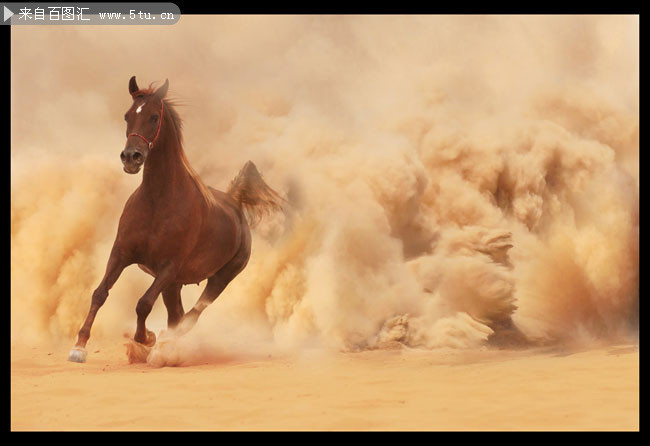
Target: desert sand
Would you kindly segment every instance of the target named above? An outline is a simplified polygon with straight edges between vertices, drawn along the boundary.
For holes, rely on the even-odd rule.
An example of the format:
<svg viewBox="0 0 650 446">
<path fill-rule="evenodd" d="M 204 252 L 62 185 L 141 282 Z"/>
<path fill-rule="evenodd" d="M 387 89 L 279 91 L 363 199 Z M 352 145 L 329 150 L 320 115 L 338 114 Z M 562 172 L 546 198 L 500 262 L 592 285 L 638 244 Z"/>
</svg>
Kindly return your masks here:
<svg viewBox="0 0 650 446">
<path fill-rule="evenodd" d="M 11 357 L 11 430 L 16 431 L 44 430 L 49 431 L 297 431 L 308 430 L 331 431 L 508 431 L 639 430 L 639 350 L 635 345 L 623 345 L 586 349 L 547 348 L 515 351 L 485 349 L 429 351 L 402 349 L 346 353 L 325 353 L 319 350 L 303 352 L 299 355 L 246 357 L 226 356 L 187 367 L 152 367 L 146 364 L 128 364 L 122 344 L 108 342 L 91 351 L 86 364 L 66 362 L 66 348 L 39 348 L 13 349 Z"/>
</svg>

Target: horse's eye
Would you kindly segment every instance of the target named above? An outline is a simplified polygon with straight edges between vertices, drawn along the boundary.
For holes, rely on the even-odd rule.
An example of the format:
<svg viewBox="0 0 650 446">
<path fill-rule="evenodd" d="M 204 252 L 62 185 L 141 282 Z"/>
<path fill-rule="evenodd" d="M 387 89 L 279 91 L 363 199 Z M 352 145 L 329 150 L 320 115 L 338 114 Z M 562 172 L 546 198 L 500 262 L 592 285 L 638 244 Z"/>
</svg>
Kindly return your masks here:
<svg viewBox="0 0 650 446">
<path fill-rule="evenodd" d="M 150 118 L 150 119 L 152 123 L 156 123 L 158 120 L 158 115 L 152 115 Z"/>
<path fill-rule="evenodd" d="M 124 120 L 127 121 L 128 117 L 127 119 L 127 114 L 124 115 Z"/>
</svg>

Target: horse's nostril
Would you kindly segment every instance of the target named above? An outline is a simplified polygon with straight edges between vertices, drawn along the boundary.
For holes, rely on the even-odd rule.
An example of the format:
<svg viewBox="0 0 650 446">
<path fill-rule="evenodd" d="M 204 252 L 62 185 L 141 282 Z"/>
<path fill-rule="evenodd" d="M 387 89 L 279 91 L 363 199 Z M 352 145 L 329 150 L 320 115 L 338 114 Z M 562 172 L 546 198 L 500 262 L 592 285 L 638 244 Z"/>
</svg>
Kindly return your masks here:
<svg viewBox="0 0 650 446">
<path fill-rule="evenodd" d="M 120 155 L 120 159 L 122 160 L 123 163 L 126 159 L 126 156 L 124 152 L 123 151 Z"/>
<path fill-rule="evenodd" d="M 142 162 L 142 156 L 139 152 L 135 152 L 133 155 L 133 161 L 138 162 L 138 163 Z"/>
</svg>

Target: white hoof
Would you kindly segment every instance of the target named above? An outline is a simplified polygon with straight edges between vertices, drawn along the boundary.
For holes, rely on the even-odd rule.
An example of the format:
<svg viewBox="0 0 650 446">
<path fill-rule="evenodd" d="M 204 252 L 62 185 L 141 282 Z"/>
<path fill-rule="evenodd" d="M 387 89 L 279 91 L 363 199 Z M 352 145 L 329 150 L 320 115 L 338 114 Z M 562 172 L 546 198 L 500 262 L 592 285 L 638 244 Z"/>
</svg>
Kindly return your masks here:
<svg viewBox="0 0 650 446">
<path fill-rule="evenodd" d="M 86 360 L 87 352 L 84 348 L 80 347 L 73 347 L 70 352 L 69 354 L 68 361 L 80 363 L 84 363 Z"/>
</svg>

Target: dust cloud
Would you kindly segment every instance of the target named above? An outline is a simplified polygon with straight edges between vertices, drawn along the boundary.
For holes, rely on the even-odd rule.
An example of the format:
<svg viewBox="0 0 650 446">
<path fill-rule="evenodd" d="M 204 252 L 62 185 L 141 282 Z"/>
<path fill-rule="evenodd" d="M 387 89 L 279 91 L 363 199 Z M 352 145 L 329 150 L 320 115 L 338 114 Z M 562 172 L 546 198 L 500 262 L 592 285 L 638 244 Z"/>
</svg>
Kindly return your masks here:
<svg viewBox="0 0 650 446">
<path fill-rule="evenodd" d="M 170 80 L 170 94 L 185 105 L 177 109 L 183 118 L 185 150 L 192 165 L 206 183 L 223 191 L 247 160 L 254 160 L 267 182 L 291 203 L 284 213 L 272 215 L 255 229 L 250 264 L 203 315 L 188 338 L 155 359 L 157 365 L 190 363 L 198 356 L 228 358 L 228 354 L 314 347 L 349 351 L 405 345 L 416 348 L 468 348 L 482 345 L 509 319 L 532 342 L 605 342 L 635 337 L 638 328 L 639 238 L 639 17 L 613 16 L 185 16 L 174 26 L 13 27 L 11 31 L 11 329 L 12 343 L 72 342 L 104 271 L 124 203 L 141 179 L 123 173 L 119 158 L 125 139 L 122 116 L 131 104 L 126 85 L 133 74 L 142 85 Z M 133 265 L 122 274 L 96 319 L 91 339 L 116 339 L 135 328 L 135 304 L 152 279 Z M 158 301 L 147 323 L 155 332 L 166 328 L 165 307 Z M 182 289 L 186 310 L 197 300 L 204 283 Z"/>
</svg>

